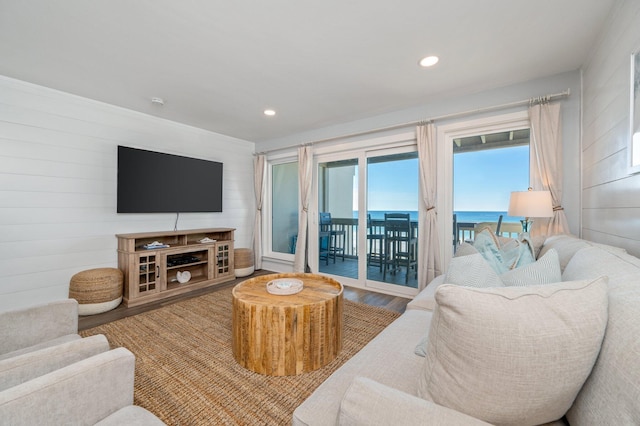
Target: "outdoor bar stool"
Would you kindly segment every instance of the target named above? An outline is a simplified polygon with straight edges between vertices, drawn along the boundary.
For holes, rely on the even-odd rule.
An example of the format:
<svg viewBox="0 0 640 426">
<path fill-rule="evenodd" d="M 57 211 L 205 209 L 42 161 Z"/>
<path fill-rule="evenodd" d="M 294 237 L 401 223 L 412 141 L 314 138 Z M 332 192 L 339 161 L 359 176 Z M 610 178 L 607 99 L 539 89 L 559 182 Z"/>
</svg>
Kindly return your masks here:
<svg viewBox="0 0 640 426">
<path fill-rule="evenodd" d="M 417 279 L 417 270 L 416 251 L 417 239 L 413 234 L 409 213 L 385 213 L 385 219 L 384 242 L 384 259 L 383 280 L 385 280 L 387 271 L 390 267 L 390 273 L 395 274 L 402 266 L 406 267 L 405 284 L 408 284 L 409 275 L 411 268 L 413 268 Z"/>
<path fill-rule="evenodd" d="M 367 214 L 367 238 L 368 244 L 367 261 L 367 265 L 370 266 L 375 263 L 379 266 L 380 271 L 382 273 L 384 253 L 384 233 L 380 230 L 382 227 L 372 223 L 370 214 Z"/>
<path fill-rule="evenodd" d="M 331 214 L 327 212 L 320 212 L 320 243 L 321 245 L 320 250 L 321 256 L 326 254 L 326 263 L 328 264 L 329 257 L 333 257 L 333 262 L 335 263 L 337 254 L 341 254 L 342 260 L 344 262 L 344 247 L 346 232 L 343 230 L 333 230 Z M 340 246 L 337 243 L 339 238 L 341 242 Z M 326 246 L 322 245 L 325 241 Z"/>
</svg>

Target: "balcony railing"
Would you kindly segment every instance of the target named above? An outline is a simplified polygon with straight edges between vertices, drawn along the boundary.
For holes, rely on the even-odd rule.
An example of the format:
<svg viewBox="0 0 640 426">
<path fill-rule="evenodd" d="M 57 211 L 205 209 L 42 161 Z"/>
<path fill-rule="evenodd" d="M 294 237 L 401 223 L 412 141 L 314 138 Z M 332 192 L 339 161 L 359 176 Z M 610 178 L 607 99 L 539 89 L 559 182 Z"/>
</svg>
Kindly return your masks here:
<svg viewBox="0 0 640 426">
<path fill-rule="evenodd" d="M 331 231 L 344 231 L 344 241 L 341 237 L 335 241 L 336 245 L 344 250 L 345 257 L 354 259 L 358 257 L 358 218 L 333 218 Z M 477 223 L 466 223 L 462 222 L 457 224 L 457 240 L 458 244 L 467 241 L 474 241 Z M 506 222 L 502 222 L 500 235 L 505 237 L 514 238 L 520 233 L 522 228 L 520 223 Z M 369 232 L 372 234 L 384 234 L 384 220 L 378 219 L 372 219 L 370 223 L 370 228 Z M 372 243 L 371 248 L 371 254 L 376 255 L 380 255 L 380 246 Z M 414 231 L 416 238 L 418 231 L 417 222 L 413 221 Z M 494 230 L 497 223 L 487 223 L 494 226 Z"/>
<path fill-rule="evenodd" d="M 466 241 L 473 241 L 475 237 L 475 233 L 478 229 L 477 228 L 478 223 L 466 222 L 457 222 L 457 229 L 455 233 L 457 236 L 457 243 L 459 244 Z M 511 238 L 516 238 L 522 229 L 521 223 L 506 222 L 502 222 L 500 229 L 500 236 Z M 485 223 L 494 229 L 497 227 L 497 222 Z"/>
</svg>

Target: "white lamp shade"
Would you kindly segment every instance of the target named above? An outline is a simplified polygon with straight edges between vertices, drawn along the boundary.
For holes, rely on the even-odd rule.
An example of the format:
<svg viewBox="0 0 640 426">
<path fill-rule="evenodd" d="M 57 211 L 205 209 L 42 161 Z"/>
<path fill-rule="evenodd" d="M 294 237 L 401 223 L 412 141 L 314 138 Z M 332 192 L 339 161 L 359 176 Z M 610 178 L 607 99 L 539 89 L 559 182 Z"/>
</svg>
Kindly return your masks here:
<svg viewBox="0 0 640 426">
<path fill-rule="evenodd" d="M 549 191 L 518 191 L 516 192 L 511 192 L 510 201 L 508 211 L 508 216 L 520 216 L 528 218 L 534 217 L 532 218 L 553 217 L 553 211 L 551 195 Z"/>
</svg>

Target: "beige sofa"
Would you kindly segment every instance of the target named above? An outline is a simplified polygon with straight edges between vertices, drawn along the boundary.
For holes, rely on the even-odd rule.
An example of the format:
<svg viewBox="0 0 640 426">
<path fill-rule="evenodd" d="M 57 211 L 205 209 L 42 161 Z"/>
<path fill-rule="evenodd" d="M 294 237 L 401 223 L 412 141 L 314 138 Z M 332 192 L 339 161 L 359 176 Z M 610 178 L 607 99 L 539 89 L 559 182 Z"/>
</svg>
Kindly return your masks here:
<svg viewBox="0 0 640 426">
<path fill-rule="evenodd" d="M 293 425 L 365 424 L 370 425 L 464 425 L 487 424 L 472 414 L 478 413 L 492 424 L 508 424 L 635 425 L 640 424 L 640 260 L 615 247 L 596 244 L 567 235 L 547 238 L 538 256 L 538 263 L 547 255 L 557 257 L 563 283 L 520 288 L 497 289 L 477 289 L 443 284 L 444 275 L 440 276 L 407 305 L 407 311 L 327 379 L 293 414 Z M 458 329 L 444 327 L 454 323 L 456 315 L 478 314 L 478 324 L 482 324 L 476 305 L 483 305 L 487 299 L 508 299 L 506 310 L 516 301 L 524 302 L 509 322 L 527 321 L 528 310 L 537 304 L 546 310 L 550 299 L 558 298 L 552 311 L 537 317 L 541 322 L 515 344 L 517 351 L 523 343 L 527 349 L 523 355 L 525 370 L 491 384 L 479 394 L 475 391 L 495 379 L 476 380 L 486 373 L 484 364 L 456 365 L 457 358 L 437 357 L 468 343 L 449 339 L 444 347 L 440 341 L 435 345 L 436 333 L 445 340 L 460 333 Z M 543 345 L 552 347 L 549 352 L 535 343 L 536 339 L 544 338 L 546 323 L 567 324 L 562 338 L 552 338 Z M 472 364 L 482 358 L 486 347 L 498 345 L 502 339 L 497 339 L 494 345 L 477 346 L 469 358 Z M 498 366 L 498 376 L 520 361 L 520 356 L 512 356 Z M 492 322 L 464 337 L 473 344 L 477 334 L 493 335 L 485 329 L 494 327 Z M 451 386 L 424 388 L 440 379 L 445 383 L 452 377 L 443 377 L 443 371 L 454 376 Z M 456 303 L 470 295 L 467 306 L 456 310 Z M 426 358 L 415 354 L 427 342 Z M 472 373 L 461 380 L 458 371 L 470 369 Z M 499 324 L 503 314 L 489 311 Z M 446 367 L 429 365 L 435 359 Z M 522 403 L 514 402 L 523 394 L 526 398 Z M 443 354 L 433 354 L 436 346 Z M 498 403 L 491 399 L 500 394 Z"/>
<path fill-rule="evenodd" d="M 133 405 L 133 395 L 135 360 L 134 355 L 125 348 L 111 349 L 105 336 L 99 335 L 83 338 L 78 335 L 78 303 L 70 299 L 8 312 L 0 313 L 0 423 L 14 426 L 23 425 L 67 424 L 78 425 L 164 425 L 153 414 L 142 408 Z"/>
</svg>

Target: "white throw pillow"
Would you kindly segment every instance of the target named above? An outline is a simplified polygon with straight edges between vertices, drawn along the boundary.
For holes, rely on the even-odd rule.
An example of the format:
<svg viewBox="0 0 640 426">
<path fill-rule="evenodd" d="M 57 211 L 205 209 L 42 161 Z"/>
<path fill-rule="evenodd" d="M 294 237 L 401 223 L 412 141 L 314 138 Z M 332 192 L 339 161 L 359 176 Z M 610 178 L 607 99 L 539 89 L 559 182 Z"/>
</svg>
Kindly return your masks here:
<svg viewBox="0 0 640 426">
<path fill-rule="evenodd" d="M 455 252 L 454 257 L 458 257 L 470 255 L 479 253 L 477 249 L 471 244 L 466 242 L 465 242 L 463 243 L 462 243 L 457 247 Z"/>
<path fill-rule="evenodd" d="M 525 286 L 547 284 L 560 282 L 562 280 L 561 275 L 562 275 L 560 265 L 558 254 L 555 249 L 551 249 L 543 256 L 535 262 L 519 268 L 513 269 L 499 276 L 504 286 Z"/>
<path fill-rule="evenodd" d="M 459 257 L 452 258 L 445 276 L 444 283 L 480 288 L 496 286 L 503 286 L 502 282 L 495 271 L 487 262 L 481 253 L 477 253 Z"/>
<path fill-rule="evenodd" d="M 491 423 L 509 425 L 542 424 L 559 419 L 567 412 L 591 370 L 599 353 L 607 321 L 607 278 L 603 277 L 597 279 L 526 287 L 472 288 L 443 284 L 436 293 L 436 306 L 428 337 L 427 354 L 418 387 L 418 396 Z"/>
</svg>

